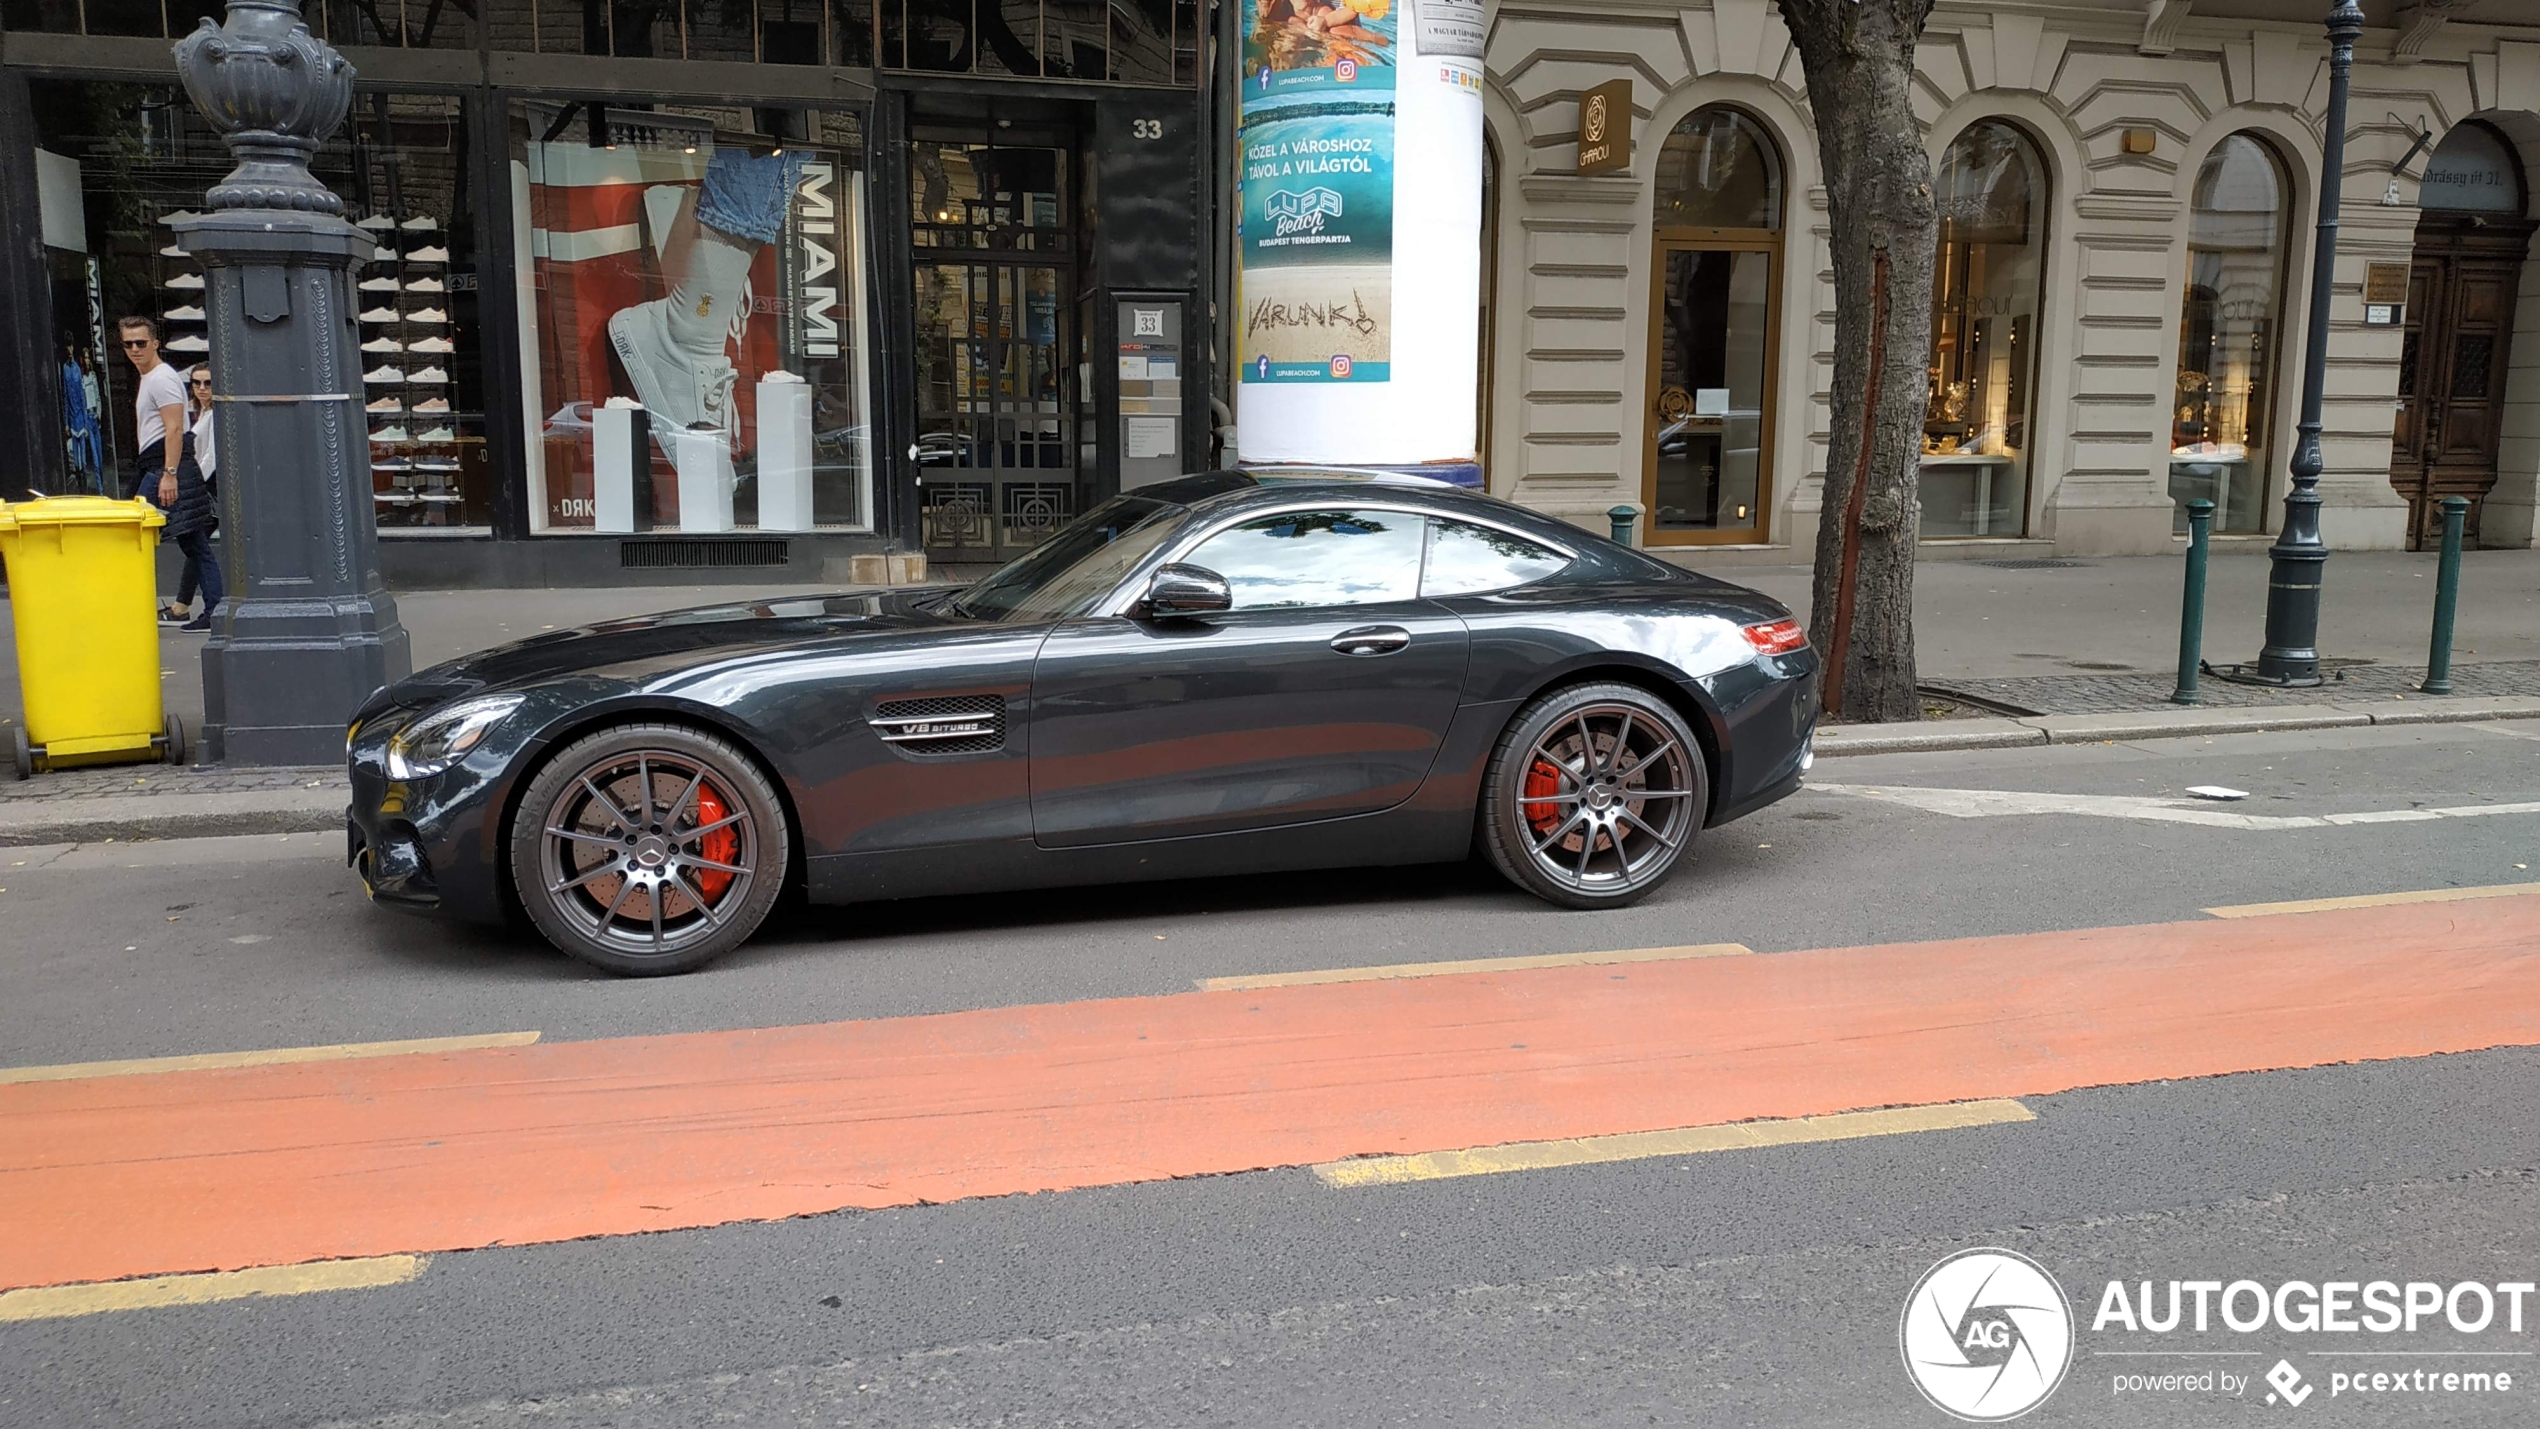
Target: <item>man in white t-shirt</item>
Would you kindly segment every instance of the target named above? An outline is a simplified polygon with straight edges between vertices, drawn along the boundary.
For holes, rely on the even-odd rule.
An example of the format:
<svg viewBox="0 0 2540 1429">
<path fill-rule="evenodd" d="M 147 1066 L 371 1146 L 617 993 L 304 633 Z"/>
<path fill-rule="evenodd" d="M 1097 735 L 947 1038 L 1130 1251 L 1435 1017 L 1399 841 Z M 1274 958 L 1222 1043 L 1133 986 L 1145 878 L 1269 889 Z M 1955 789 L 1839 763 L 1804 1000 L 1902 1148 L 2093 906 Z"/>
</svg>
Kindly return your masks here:
<svg viewBox="0 0 2540 1429">
<path fill-rule="evenodd" d="M 162 608 L 161 621 L 189 631 L 207 631 L 225 593 L 222 571 L 209 537 L 215 519 L 206 482 L 192 455 L 187 422 L 187 385 L 184 375 L 160 358 L 156 323 L 145 316 L 131 316 L 118 322 L 120 339 L 139 376 L 136 400 L 136 441 L 139 448 L 139 466 L 132 495 L 145 496 L 167 514 L 163 533 L 184 555 L 177 604 Z M 202 615 L 192 616 L 190 600 L 198 587 L 205 598 Z"/>
</svg>

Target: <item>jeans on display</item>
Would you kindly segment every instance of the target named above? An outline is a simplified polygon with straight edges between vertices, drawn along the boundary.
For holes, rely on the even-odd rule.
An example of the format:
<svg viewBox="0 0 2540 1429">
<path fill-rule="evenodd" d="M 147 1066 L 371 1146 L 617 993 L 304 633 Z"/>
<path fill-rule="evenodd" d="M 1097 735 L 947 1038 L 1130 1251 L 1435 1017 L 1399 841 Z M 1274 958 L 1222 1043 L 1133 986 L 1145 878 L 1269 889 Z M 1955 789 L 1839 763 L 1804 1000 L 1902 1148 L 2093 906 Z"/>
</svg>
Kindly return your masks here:
<svg viewBox="0 0 2540 1429">
<path fill-rule="evenodd" d="M 756 156 L 743 149 L 718 146 L 710 157 L 696 214 L 699 222 L 731 235 L 767 245 L 778 238 L 789 197 L 798 184 L 807 156 L 798 151 Z"/>
</svg>

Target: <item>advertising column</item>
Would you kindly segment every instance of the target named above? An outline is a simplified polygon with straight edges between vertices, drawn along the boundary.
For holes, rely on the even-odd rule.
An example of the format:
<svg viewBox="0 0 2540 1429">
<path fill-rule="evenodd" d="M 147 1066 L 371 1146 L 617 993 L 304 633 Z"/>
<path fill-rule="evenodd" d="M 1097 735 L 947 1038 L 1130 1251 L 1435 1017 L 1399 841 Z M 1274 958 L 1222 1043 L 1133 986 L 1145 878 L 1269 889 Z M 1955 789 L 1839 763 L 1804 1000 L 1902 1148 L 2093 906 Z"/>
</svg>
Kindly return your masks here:
<svg viewBox="0 0 2540 1429">
<path fill-rule="evenodd" d="M 1237 423 L 1240 458 L 1247 463 L 1329 463 L 1410 467 L 1475 486 L 1482 153 L 1480 0 L 1253 0 L 1245 16 L 1239 128 Z"/>
</svg>

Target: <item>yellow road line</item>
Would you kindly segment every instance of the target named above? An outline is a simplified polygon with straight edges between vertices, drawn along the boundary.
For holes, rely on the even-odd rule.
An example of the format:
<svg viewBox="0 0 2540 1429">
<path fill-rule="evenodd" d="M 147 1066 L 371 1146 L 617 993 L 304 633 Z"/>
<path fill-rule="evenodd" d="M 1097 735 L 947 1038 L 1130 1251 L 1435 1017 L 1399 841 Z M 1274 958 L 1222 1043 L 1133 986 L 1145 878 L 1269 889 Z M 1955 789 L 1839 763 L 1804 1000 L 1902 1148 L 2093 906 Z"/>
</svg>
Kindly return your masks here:
<svg viewBox="0 0 2540 1429">
<path fill-rule="evenodd" d="M 327 1061 L 524 1046 L 537 1042 L 541 1033 L 528 1031 L 362 1043 L 341 1044 L 0 1069 L 0 1084 L 21 1083 L 204 1070 L 275 1064 Z"/>
<path fill-rule="evenodd" d="M 1202 991 L 1243 990 L 1373 980 L 1384 980 L 1572 966 L 1618 964 L 1753 954 L 1751 949 L 1736 942 L 1669 947 L 1415 963 L 1199 979 L 1195 985 Z"/>
<path fill-rule="evenodd" d="M 1313 1166 L 1314 1174 L 1328 1185 L 1346 1188 L 1754 1148 L 1862 1138 L 2035 1120 L 2033 1114 L 2017 1100 L 1996 1099 L 1778 1120 L 1755 1121 L 1649 1132 L 1532 1142 L 1415 1155 L 1358 1158 Z"/>
<path fill-rule="evenodd" d="M 2407 904 L 2443 902 L 2540 894 L 2540 882 L 2504 885 L 2452 888 L 2215 907 L 2202 911 L 2219 918 L 2240 918 Z"/>
<path fill-rule="evenodd" d="M 220 1302 L 240 1299 L 389 1286 L 415 1280 L 428 1264 L 428 1257 L 403 1254 L 369 1258 L 325 1261 L 245 1270 L 21 1289 L 0 1293 L 0 1323 Z"/>
</svg>

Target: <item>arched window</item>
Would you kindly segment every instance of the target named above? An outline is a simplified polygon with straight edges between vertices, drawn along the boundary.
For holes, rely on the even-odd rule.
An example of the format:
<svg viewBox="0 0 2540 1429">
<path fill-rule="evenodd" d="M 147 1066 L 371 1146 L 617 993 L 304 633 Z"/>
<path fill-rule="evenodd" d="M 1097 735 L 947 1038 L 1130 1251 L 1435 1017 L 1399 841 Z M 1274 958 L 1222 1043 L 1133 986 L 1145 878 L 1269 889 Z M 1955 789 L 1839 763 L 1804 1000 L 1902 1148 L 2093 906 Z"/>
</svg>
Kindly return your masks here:
<svg viewBox="0 0 2540 1429">
<path fill-rule="evenodd" d="M 2263 528 L 2267 473 L 2273 461 L 2270 432 L 2278 354 L 2289 187 L 2281 161 L 2267 143 L 2246 132 L 2229 135 L 2207 156 L 2194 182 L 2188 266 L 2181 324 L 2169 491 L 2179 505 L 2175 529 L 2186 531 L 2185 502 L 2199 497 L 2215 502 L 2215 531 L 2254 532 Z"/>
<path fill-rule="evenodd" d="M 2031 446 L 2029 432 L 2044 274 L 2046 175 L 2042 157 L 2026 133 L 2000 120 L 1984 120 L 1968 128 L 1944 154 L 1935 185 L 1940 224 L 1934 277 L 1932 342 L 1921 487 L 1923 537 L 2018 536 L 2026 534 Z"/>
<path fill-rule="evenodd" d="M 2523 216 L 2524 208 L 2520 159 L 2511 145 L 2495 129 L 2472 121 L 2455 126 L 2436 147 L 2427 162 L 2419 194 L 2420 207 L 2427 210 Z"/>
<path fill-rule="evenodd" d="M 1681 120 L 1667 135 L 1656 163 L 1655 223 L 1662 229 L 1691 227 L 1770 230 L 1781 227 L 1782 177 L 1774 146 L 1757 121 L 1738 110 L 1718 106 L 1701 109 Z"/>
</svg>

